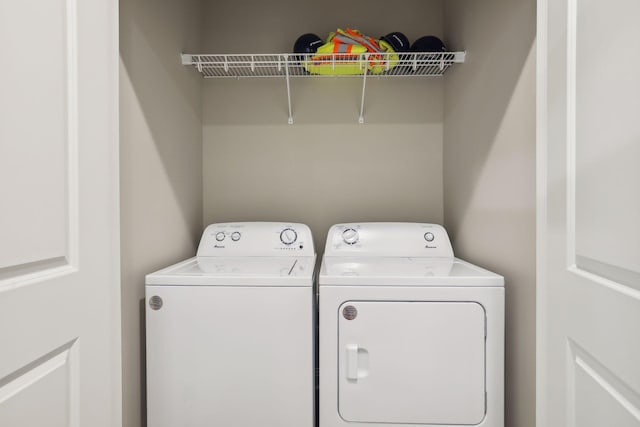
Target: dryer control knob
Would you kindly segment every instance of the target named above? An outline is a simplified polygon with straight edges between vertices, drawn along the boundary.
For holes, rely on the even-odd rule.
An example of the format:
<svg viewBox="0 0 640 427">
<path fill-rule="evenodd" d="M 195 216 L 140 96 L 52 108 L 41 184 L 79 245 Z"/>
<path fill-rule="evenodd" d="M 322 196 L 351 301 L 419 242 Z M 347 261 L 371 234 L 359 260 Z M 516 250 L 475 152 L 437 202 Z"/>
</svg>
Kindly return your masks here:
<svg viewBox="0 0 640 427">
<path fill-rule="evenodd" d="M 226 237 L 224 232 L 220 232 L 216 233 L 215 237 L 217 241 L 223 241 L 225 238 Z"/>
<path fill-rule="evenodd" d="M 235 241 L 239 241 L 241 237 L 241 233 L 236 231 L 231 234 L 231 238 L 235 243 Z"/>
<path fill-rule="evenodd" d="M 297 234 L 294 229 L 288 228 L 287 228 L 280 232 L 280 240 L 286 245 L 290 245 L 296 242 L 297 238 Z"/>
<path fill-rule="evenodd" d="M 435 238 L 434 234 L 430 232 L 426 232 L 424 235 L 424 239 L 428 242 L 432 242 Z"/>
<path fill-rule="evenodd" d="M 349 228 L 345 230 L 344 230 L 342 234 L 343 240 L 346 244 L 352 245 L 357 243 L 359 240 L 359 235 L 356 229 Z"/>
</svg>

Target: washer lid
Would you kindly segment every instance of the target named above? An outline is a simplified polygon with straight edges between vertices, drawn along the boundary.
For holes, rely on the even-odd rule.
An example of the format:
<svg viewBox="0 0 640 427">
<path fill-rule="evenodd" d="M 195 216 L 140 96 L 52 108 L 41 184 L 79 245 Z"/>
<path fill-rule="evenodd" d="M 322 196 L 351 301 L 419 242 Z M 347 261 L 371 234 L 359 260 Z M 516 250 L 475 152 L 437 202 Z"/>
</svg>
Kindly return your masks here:
<svg viewBox="0 0 640 427">
<path fill-rule="evenodd" d="M 146 276 L 146 285 L 181 286 L 185 285 L 196 286 L 312 286 L 315 263 L 315 256 L 303 257 L 288 257 L 277 256 L 273 257 L 195 257 L 153 273 Z"/>
<path fill-rule="evenodd" d="M 504 281 L 503 277 L 457 258 L 437 258 L 389 257 L 331 257 L 325 256 L 322 263 L 319 279 L 319 285 L 375 286 L 472 286 L 476 287 L 503 286 Z"/>
</svg>

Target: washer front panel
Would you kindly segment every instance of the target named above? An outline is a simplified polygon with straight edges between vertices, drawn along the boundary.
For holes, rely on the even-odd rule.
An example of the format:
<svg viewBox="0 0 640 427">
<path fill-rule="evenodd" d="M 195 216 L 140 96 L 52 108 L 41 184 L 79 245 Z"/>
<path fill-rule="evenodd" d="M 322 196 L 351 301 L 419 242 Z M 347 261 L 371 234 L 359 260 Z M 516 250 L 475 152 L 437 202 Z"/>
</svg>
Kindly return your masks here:
<svg viewBox="0 0 640 427">
<path fill-rule="evenodd" d="M 229 427 L 266 426 L 291 427 L 312 427 L 314 407 L 313 388 L 313 294 L 312 287 L 146 286 L 146 322 L 147 342 L 148 426 L 153 427 L 174 427 L 178 426 L 201 427 L 221 426 Z"/>
</svg>

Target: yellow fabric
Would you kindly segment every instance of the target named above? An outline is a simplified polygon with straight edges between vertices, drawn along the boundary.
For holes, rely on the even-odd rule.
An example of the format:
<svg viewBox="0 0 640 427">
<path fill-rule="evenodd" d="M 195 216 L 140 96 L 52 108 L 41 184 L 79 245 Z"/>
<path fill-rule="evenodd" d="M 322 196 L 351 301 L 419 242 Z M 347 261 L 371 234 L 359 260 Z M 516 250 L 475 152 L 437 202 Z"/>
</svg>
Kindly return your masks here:
<svg viewBox="0 0 640 427">
<path fill-rule="evenodd" d="M 351 53 L 337 54 L 333 54 L 335 45 L 333 42 L 329 41 L 318 48 L 315 54 L 305 68 L 311 73 L 323 75 L 351 75 L 364 74 L 364 71 L 367 66 L 364 55 L 367 51 L 366 47 L 359 45 L 353 45 Z"/>
<path fill-rule="evenodd" d="M 380 65 L 378 70 L 372 71 L 375 73 L 381 73 L 385 71 L 389 70 L 396 66 L 399 60 L 399 55 L 395 52 L 393 48 L 390 44 L 383 40 L 378 40 L 379 45 L 384 49 L 385 49 L 388 54 L 389 55 L 385 55 L 385 63 Z"/>
<path fill-rule="evenodd" d="M 365 69 L 368 69 L 368 73 L 379 74 L 391 69 L 396 66 L 399 58 L 390 45 L 382 40 L 377 41 L 380 47 L 382 52 L 387 54 L 376 57 L 376 52 L 371 52 L 368 61 L 365 58 L 365 54 L 370 51 L 363 45 L 354 40 L 350 53 L 338 53 L 334 54 L 336 44 L 332 41 L 336 34 L 351 38 L 348 33 L 340 29 L 335 32 L 330 33 L 326 43 L 319 47 L 315 54 L 309 61 L 305 61 L 304 66 L 307 71 L 313 74 L 326 75 L 357 75 L 364 74 Z M 365 36 L 356 30 L 358 35 Z"/>
</svg>

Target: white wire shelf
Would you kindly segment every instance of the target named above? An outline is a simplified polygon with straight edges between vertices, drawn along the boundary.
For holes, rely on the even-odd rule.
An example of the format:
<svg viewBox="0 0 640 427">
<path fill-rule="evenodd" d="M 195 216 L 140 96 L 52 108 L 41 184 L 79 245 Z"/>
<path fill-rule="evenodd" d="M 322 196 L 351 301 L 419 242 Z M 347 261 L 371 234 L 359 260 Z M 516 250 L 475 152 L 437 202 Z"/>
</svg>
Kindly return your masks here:
<svg viewBox="0 0 640 427">
<path fill-rule="evenodd" d="M 335 53 L 326 55 L 285 53 L 279 54 L 181 54 L 182 65 L 193 66 L 205 78 L 263 78 L 274 77 L 285 78 L 289 113 L 288 123 L 293 124 L 291 99 L 290 78 L 297 77 L 311 78 L 322 77 L 362 77 L 362 94 L 359 123 L 364 123 L 364 104 L 367 78 L 442 76 L 453 64 L 465 62 L 466 52 L 422 52 L 400 53 Z"/>
<path fill-rule="evenodd" d="M 377 77 L 442 76 L 454 63 L 464 63 L 466 52 L 436 52 L 430 53 L 412 52 L 410 53 L 379 53 L 347 54 L 339 53 L 323 55 L 319 59 L 316 54 L 241 54 L 216 55 L 202 54 L 182 54 L 182 65 L 193 65 L 204 78 L 284 77 L 323 77 L 360 77 L 366 74 Z"/>
</svg>

